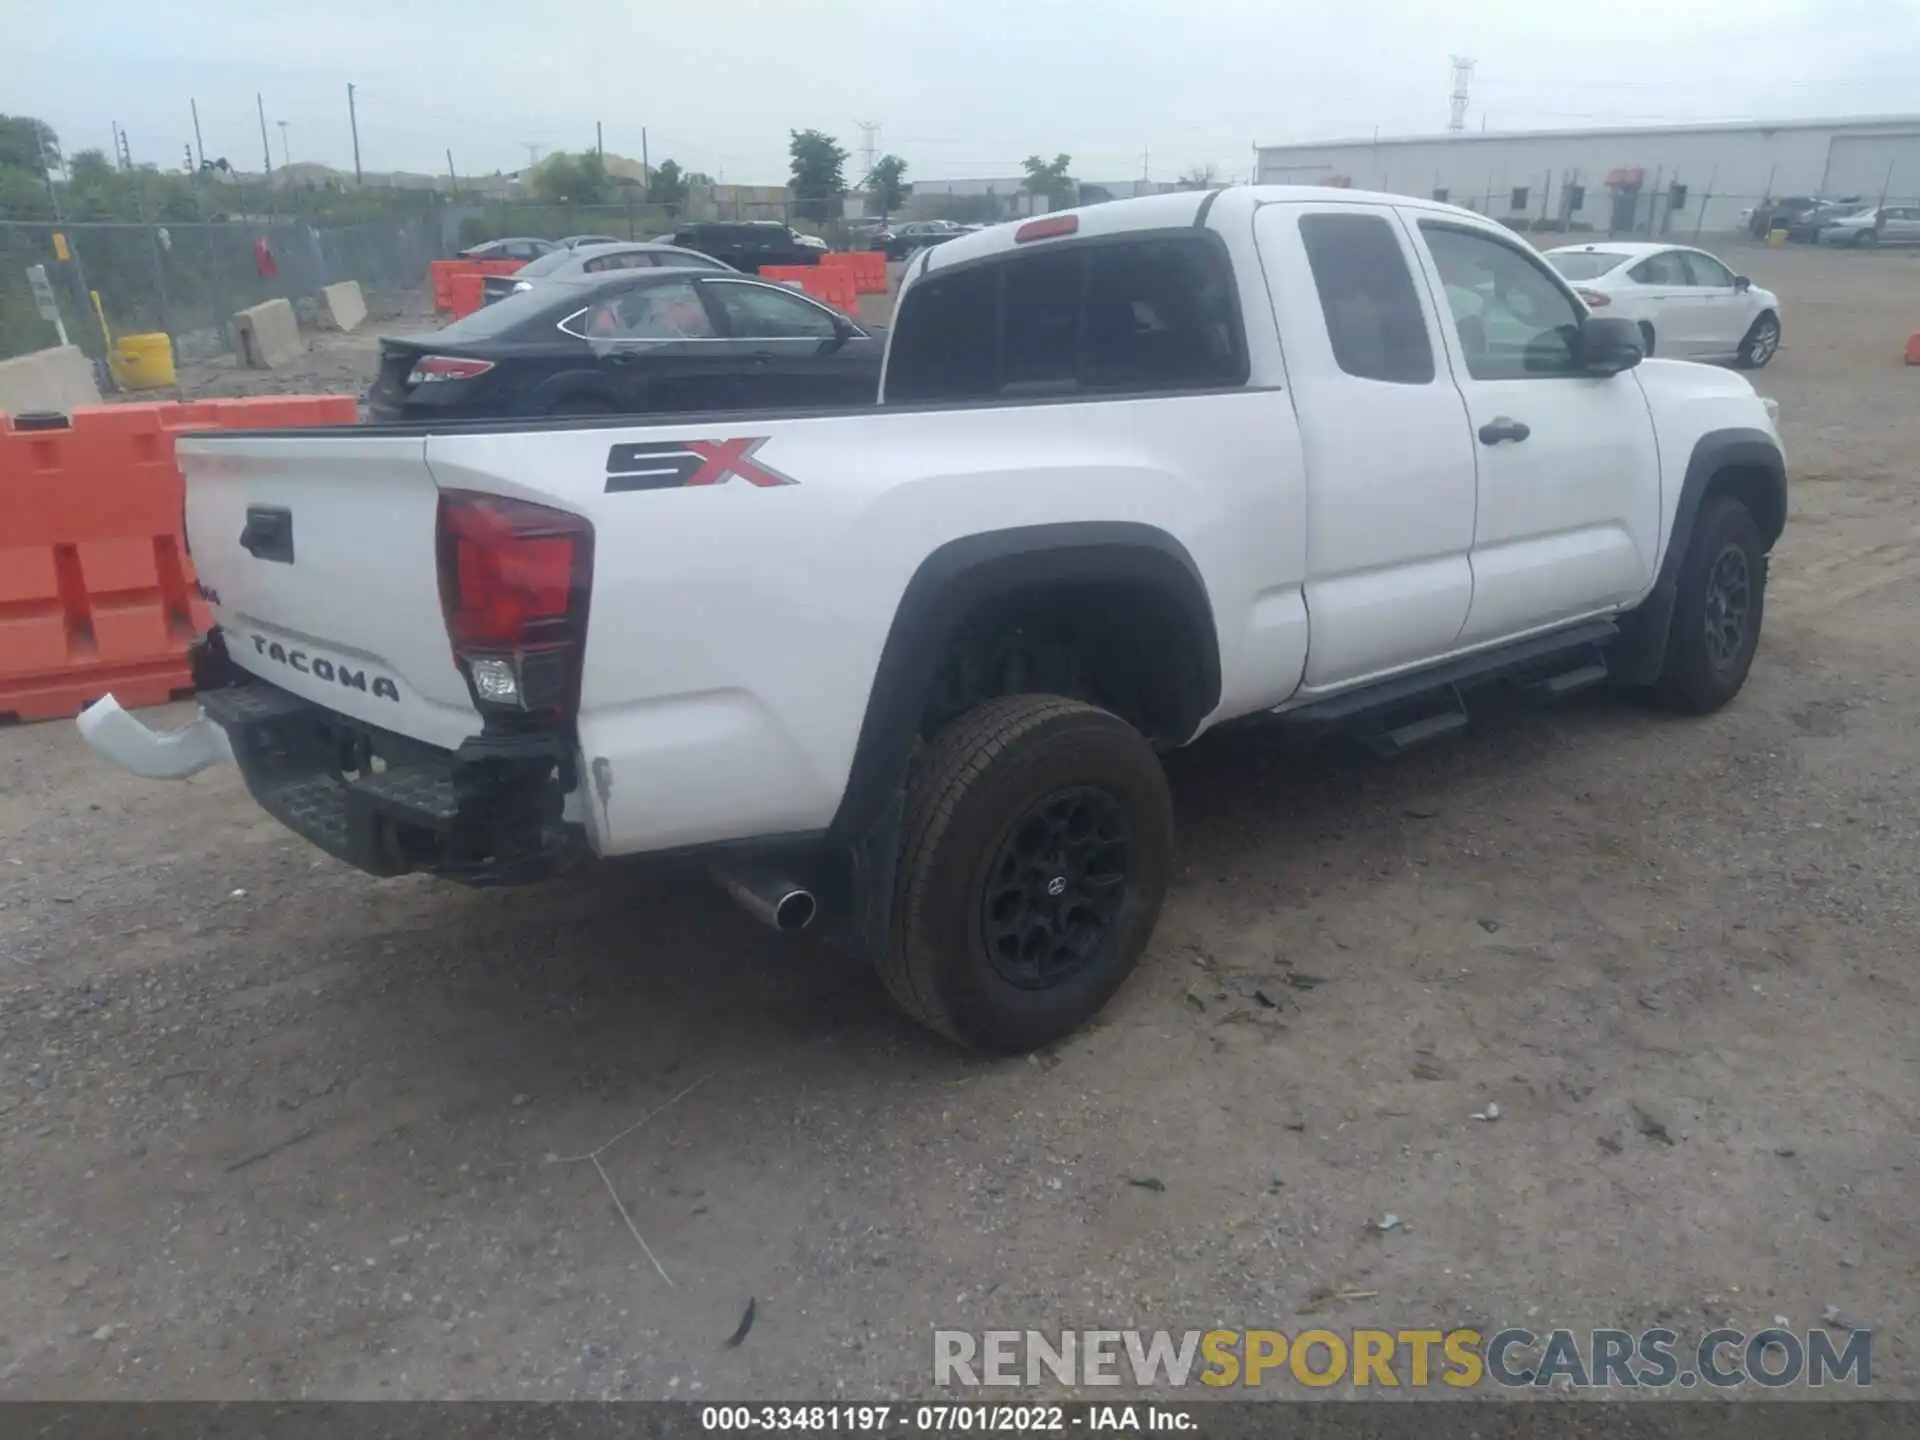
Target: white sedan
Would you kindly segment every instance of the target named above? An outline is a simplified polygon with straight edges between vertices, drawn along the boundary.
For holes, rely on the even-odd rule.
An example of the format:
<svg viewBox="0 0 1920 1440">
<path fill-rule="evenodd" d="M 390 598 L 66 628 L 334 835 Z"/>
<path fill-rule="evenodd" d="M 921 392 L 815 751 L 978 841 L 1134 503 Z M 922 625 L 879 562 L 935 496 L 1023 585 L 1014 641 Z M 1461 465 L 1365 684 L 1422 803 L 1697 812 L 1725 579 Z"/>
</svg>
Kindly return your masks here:
<svg viewBox="0 0 1920 1440">
<path fill-rule="evenodd" d="M 1598 242 L 1549 250 L 1544 258 L 1570 283 L 1592 311 L 1638 322 L 1648 355 L 1699 360 L 1730 360 L 1746 369 L 1765 366 L 1780 346 L 1782 312 L 1777 295 L 1757 287 L 1704 250 L 1660 244 Z"/>
</svg>

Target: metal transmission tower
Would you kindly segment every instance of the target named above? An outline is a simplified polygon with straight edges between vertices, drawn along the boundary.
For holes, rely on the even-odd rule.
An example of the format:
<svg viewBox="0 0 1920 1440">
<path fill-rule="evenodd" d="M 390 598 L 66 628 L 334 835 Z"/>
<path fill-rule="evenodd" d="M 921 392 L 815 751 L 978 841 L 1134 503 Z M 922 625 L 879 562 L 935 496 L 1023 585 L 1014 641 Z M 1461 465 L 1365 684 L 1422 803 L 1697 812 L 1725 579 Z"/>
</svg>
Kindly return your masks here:
<svg viewBox="0 0 1920 1440">
<path fill-rule="evenodd" d="M 1450 116 L 1447 128 L 1451 132 L 1461 132 L 1464 128 L 1469 96 L 1469 88 L 1475 66 L 1474 59 L 1454 55 L 1451 59 L 1452 77 L 1452 90 L 1450 94 Z"/>
<path fill-rule="evenodd" d="M 879 122 L 863 122 L 855 122 L 855 126 L 862 134 L 861 152 L 863 159 L 862 177 L 870 175 L 876 162 L 878 147 L 877 138 L 882 127 Z"/>
</svg>

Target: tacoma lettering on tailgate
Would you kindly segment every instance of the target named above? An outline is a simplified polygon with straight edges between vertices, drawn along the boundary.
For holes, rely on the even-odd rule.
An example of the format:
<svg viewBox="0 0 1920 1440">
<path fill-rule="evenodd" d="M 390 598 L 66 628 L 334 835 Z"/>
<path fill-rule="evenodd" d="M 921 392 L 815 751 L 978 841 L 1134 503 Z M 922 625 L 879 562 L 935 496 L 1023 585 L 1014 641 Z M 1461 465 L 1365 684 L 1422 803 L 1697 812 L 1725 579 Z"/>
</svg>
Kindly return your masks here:
<svg viewBox="0 0 1920 1440">
<path fill-rule="evenodd" d="M 303 674 L 310 674 L 325 681 L 336 682 L 345 688 L 355 689 L 398 702 L 400 697 L 397 685 L 391 678 L 376 674 L 370 676 L 364 668 L 359 668 L 296 648 L 291 649 L 257 635 L 251 637 L 259 654 Z"/>
</svg>

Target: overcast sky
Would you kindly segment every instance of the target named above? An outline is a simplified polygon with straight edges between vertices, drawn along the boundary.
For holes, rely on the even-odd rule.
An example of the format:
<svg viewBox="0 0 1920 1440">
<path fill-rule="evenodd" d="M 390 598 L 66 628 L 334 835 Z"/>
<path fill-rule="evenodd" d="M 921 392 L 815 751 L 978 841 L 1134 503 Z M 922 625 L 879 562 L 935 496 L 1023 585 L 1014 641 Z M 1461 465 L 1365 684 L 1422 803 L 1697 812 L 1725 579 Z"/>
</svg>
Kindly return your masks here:
<svg viewBox="0 0 1920 1440">
<path fill-rule="evenodd" d="M 1920 4 L 1913 0 L 1448 0 L 808 0 L 568 0 L 546 5 L 487 0 L 197 0 L 187 5 L 85 0 L 64 7 L 0 0 L 0 111 L 37 115 L 54 125 L 67 151 L 110 147 L 113 122 L 125 126 L 136 161 L 176 166 L 193 135 L 188 99 L 197 98 L 206 151 L 257 171 L 262 147 L 254 94 L 262 93 L 275 164 L 281 163 L 283 119 L 291 159 L 352 167 L 346 83 L 358 85 L 361 152 L 366 169 L 444 170 L 448 148 L 463 175 L 524 166 L 528 149 L 588 149 L 600 120 L 608 151 L 638 157 L 645 125 L 651 154 L 736 182 L 783 183 L 788 130 L 817 126 L 859 155 L 858 120 L 880 122 L 879 145 L 908 159 L 910 180 L 1014 175 L 1026 154 L 1070 152 L 1079 179 L 1173 178 L 1196 164 L 1244 178 L 1255 142 L 1440 131 L 1446 122 L 1450 54 L 1476 59 L 1468 126 L 1504 129 L 1696 119 L 1809 117 L 1920 111 Z"/>
</svg>

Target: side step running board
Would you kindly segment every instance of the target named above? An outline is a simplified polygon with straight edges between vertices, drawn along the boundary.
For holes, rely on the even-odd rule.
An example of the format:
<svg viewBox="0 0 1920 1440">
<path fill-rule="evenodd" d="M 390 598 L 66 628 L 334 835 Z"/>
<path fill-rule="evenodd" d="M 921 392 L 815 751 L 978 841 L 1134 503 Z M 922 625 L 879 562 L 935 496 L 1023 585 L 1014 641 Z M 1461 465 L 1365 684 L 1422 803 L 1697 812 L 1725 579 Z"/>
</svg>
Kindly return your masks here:
<svg viewBox="0 0 1920 1440">
<path fill-rule="evenodd" d="M 1597 621 L 1314 702 L 1283 713 L 1277 718 L 1290 729 L 1312 733 L 1350 727 L 1374 753 L 1390 756 L 1465 728 L 1470 721 L 1464 692 L 1469 688 L 1503 682 L 1541 699 L 1555 700 L 1606 682 L 1610 673 L 1604 644 L 1619 637 L 1613 621 Z"/>
</svg>

